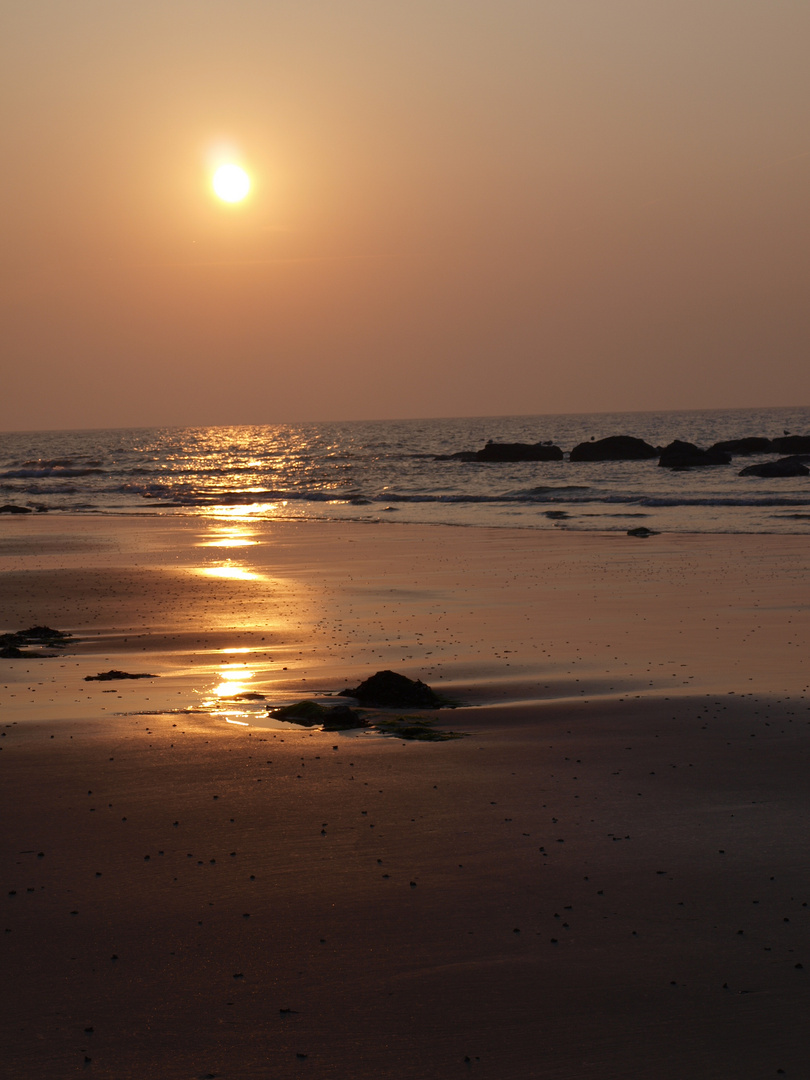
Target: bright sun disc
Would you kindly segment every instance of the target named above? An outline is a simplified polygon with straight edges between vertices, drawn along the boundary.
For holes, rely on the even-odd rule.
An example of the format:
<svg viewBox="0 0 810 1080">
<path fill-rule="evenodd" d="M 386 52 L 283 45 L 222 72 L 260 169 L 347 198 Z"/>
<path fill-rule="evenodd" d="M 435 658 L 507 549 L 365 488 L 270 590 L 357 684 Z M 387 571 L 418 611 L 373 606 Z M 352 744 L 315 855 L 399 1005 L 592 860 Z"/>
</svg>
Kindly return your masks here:
<svg viewBox="0 0 810 1080">
<path fill-rule="evenodd" d="M 241 200 L 247 195 L 250 188 L 250 179 L 245 171 L 235 164 L 227 164 L 220 167 L 213 176 L 213 187 L 218 197 L 227 202 L 237 202 Z"/>
</svg>

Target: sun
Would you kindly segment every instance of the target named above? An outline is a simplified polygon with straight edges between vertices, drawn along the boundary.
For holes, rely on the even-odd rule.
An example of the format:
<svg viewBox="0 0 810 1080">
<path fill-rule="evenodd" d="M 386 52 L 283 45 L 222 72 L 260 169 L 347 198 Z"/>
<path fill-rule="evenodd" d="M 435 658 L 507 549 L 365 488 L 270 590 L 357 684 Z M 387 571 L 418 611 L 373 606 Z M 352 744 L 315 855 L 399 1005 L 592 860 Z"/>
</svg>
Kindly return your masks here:
<svg viewBox="0 0 810 1080">
<path fill-rule="evenodd" d="M 250 189 L 250 179 L 247 173 L 237 165 L 229 163 L 218 168 L 213 177 L 213 188 L 218 197 L 224 201 L 231 203 L 239 202 L 246 197 Z"/>
</svg>

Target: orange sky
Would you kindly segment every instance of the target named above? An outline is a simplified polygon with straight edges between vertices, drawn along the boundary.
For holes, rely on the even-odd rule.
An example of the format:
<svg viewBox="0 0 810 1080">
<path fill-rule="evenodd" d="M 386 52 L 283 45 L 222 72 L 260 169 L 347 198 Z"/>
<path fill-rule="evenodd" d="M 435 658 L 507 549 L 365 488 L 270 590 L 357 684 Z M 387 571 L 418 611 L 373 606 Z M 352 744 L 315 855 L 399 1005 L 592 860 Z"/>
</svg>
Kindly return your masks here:
<svg viewBox="0 0 810 1080">
<path fill-rule="evenodd" d="M 3 370 L 0 430 L 810 404 L 810 4 L 805 0 L 349 0 L 138 0 L 6 0 L 0 30 L 3 144 L 0 320 Z M 227 207 L 210 190 L 213 162 L 225 153 L 246 165 L 254 185 L 245 203 Z"/>
</svg>

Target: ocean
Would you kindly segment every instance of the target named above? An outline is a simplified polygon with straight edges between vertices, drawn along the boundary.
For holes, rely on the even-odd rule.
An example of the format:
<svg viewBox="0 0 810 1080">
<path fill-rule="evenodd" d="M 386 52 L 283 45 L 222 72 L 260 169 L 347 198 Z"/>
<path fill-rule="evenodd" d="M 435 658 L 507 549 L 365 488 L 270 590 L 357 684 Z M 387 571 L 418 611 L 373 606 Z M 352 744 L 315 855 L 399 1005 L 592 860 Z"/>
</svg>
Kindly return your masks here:
<svg viewBox="0 0 810 1080">
<path fill-rule="evenodd" d="M 749 436 L 810 435 L 810 408 L 617 413 L 260 425 L 255 426 L 24 432 L 0 434 L 0 502 L 53 513 L 182 515 L 405 522 L 477 527 L 624 531 L 641 526 L 657 531 L 731 533 L 802 533 L 810 530 L 810 477 L 765 479 L 739 476 L 741 468 L 779 455 L 735 457 L 730 465 L 676 471 L 658 466 L 657 460 L 618 462 L 570 462 L 567 453 L 578 443 L 618 434 L 633 435 L 659 447 L 677 438 L 705 447 L 719 441 Z M 550 440 L 566 452 L 563 462 L 486 463 L 449 459 L 442 456 L 480 449 L 489 441 L 533 443 Z"/>
</svg>

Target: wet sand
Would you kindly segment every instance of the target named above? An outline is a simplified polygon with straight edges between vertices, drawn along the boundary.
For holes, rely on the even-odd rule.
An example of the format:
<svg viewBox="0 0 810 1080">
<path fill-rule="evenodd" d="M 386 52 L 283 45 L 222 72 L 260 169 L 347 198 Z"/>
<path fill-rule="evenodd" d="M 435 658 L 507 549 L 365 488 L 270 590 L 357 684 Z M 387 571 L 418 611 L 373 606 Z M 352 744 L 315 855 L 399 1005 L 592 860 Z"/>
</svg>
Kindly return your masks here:
<svg viewBox="0 0 810 1080">
<path fill-rule="evenodd" d="M 254 1077 L 711 1078 L 807 1075 L 810 879 L 806 841 L 810 707 L 806 692 L 808 544 L 801 537 L 651 537 L 397 526 L 160 519 L 48 518 L 0 521 L 1 632 L 43 623 L 74 634 L 63 656 L 0 660 L 4 1077 Z M 384 667 L 424 679 L 462 704 L 437 715 L 438 725 L 468 735 L 437 744 L 293 728 L 265 720 L 264 704 L 333 693 Z M 132 682 L 84 682 L 110 667 L 157 676 Z M 249 690 L 267 701 L 239 700 Z"/>
</svg>

